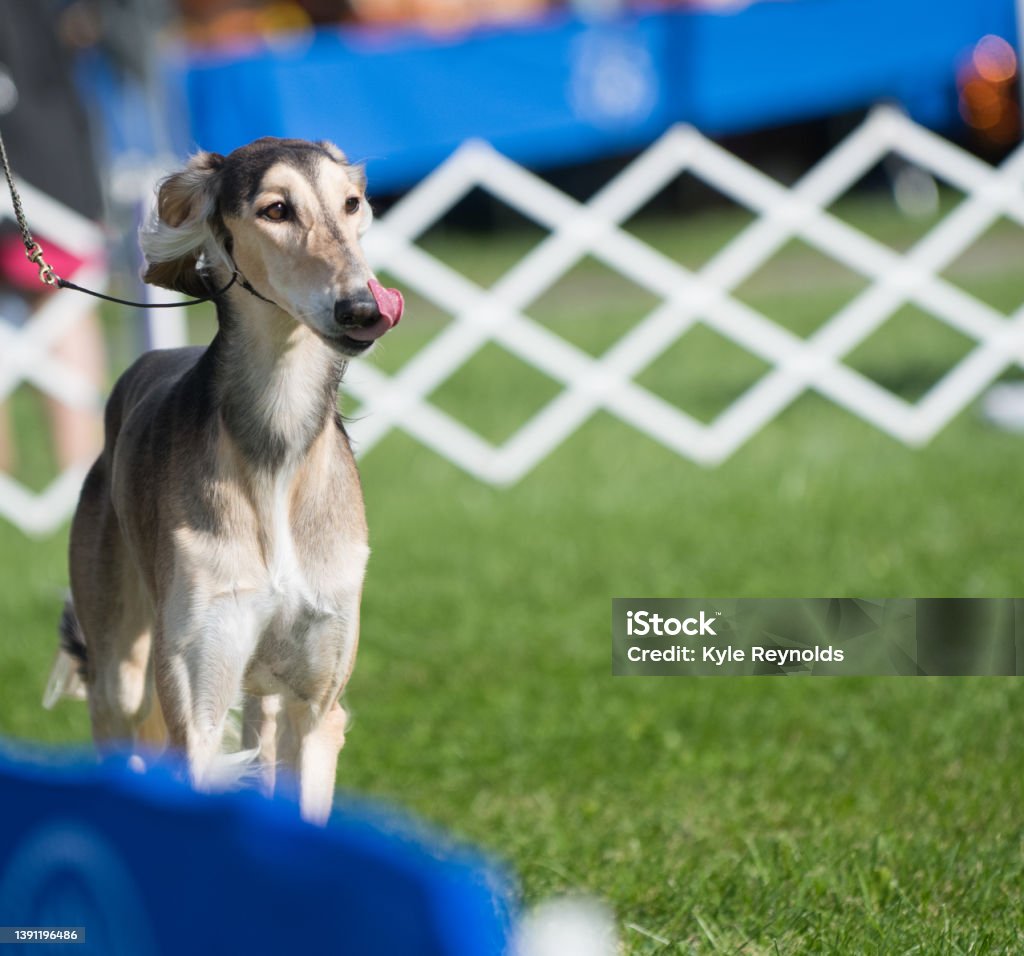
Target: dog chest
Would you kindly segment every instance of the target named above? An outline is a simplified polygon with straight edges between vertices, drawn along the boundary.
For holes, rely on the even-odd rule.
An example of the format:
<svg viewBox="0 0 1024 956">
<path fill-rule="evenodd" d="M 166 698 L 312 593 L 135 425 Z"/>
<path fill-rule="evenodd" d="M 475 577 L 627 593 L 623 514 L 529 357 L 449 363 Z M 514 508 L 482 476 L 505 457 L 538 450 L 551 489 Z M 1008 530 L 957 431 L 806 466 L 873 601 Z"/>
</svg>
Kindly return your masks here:
<svg viewBox="0 0 1024 956">
<path fill-rule="evenodd" d="M 301 510 L 301 500 L 297 507 L 293 474 L 285 471 L 276 477 L 263 508 L 263 549 L 270 597 L 276 612 L 287 617 L 291 613 L 303 616 L 326 616 L 340 612 L 361 589 L 368 553 L 367 543 L 344 533 L 344 526 L 333 525 L 327 513 L 301 522 L 296 522 L 296 511 Z"/>
<path fill-rule="evenodd" d="M 306 627 L 312 621 L 351 615 L 352 604 L 358 602 L 369 551 L 363 536 L 347 533 L 345 526 L 333 526 L 328 519 L 317 520 L 318 516 L 296 522 L 294 498 L 288 476 L 275 480 L 245 506 L 239 496 L 230 517 L 216 529 L 178 528 L 174 534 L 177 586 L 190 595 L 189 603 L 208 604 L 212 602 L 236 606 L 241 616 L 260 632 L 272 624 L 277 631 Z"/>
</svg>

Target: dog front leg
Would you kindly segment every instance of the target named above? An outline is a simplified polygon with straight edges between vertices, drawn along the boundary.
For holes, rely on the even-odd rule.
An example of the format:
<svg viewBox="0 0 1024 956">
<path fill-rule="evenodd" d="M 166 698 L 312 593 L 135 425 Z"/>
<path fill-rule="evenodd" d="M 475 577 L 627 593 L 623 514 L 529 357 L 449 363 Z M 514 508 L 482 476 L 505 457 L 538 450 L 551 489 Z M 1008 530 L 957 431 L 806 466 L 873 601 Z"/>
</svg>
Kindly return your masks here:
<svg viewBox="0 0 1024 956">
<path fill-rule="evenodd" d="M 282 737 L 282 756 L 294 770 L 299 792 L 300 812 L 305 820 L 323 825 L 329 817 L 333 801 L 339 753 L 344 744 L 348 714 L 336 700 L 326 713 L 304 702 L 291 702 L 285 709 L 285 725 Z"/>
<path fill-rule="evenodd" d="M 187 601 L 172 601 L 162 615 L 162 628 L 154 643 L 156 687 L 171 746 L 185 754 L 192 786 L 204 790 L 215 788 L 219 784 L 217 759 L 221 751 L 228 711 L 240 695 L 242 678 L 256 642 L 259 624 L 251 608 L 232 597 L 203 600 L 201 596 L 189 595 Z"/>
<path fill-rule="evenodd" d="M 301 650 L 294 669 L 285 681 L 291 691 L 282 695 L 281 730 L 279 741 L 279 754 L 282 764 L 295 774 L 290 782 L 297 785 L 300 810 L 306 820 L 323 825 L 329 816 L 333 800 L 339 751 L 345 743 L 347 713 L 338 702 L 353 669 L 359 637 L 359 596 L 356 592 L 345 605 L 343 613 L 323 619 L 294 637 L 294 646 Z M 312 682 L 307 679 L 308 674 L 318 675 Z"/>
</svg>

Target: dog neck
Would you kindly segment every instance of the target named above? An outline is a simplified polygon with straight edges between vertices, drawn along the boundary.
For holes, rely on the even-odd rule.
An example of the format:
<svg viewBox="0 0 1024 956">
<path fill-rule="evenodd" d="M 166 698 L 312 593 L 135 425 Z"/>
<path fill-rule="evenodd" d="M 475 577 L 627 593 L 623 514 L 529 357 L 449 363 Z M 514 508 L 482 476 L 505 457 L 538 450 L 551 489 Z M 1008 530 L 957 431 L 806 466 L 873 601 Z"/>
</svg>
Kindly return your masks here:
<svg viewBox="0 0 1024 956">
<path fill-rule="evenodd" d="M 246 460 L 259 471 L 275 471 L 300 462 L 326 428 L 335 427 L 338 388 L 346 366 L 344 357 L 276 305 L 259 300 L 243 290 L 235 290 L 217 302 L 219 331 L 212 346 L 215 394 L 224 427 Z"/>
</svg>

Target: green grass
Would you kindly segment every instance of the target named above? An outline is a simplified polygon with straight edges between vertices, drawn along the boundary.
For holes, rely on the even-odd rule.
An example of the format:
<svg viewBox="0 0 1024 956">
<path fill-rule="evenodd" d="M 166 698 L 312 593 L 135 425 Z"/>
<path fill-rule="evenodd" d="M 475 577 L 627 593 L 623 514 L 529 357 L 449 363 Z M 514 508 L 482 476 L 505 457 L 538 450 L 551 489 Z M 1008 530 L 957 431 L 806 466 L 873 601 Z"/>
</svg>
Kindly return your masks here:
<svg viewBox="0 0 1024 956">
<path fill-rule="evenodd" d="M 804 396 L 716 471 L 697 468 L 601 413 L 518 485 L 502 491 L 483 486 L 399 433 L 387 438 L 362 461 L 373 547 L 359 661 L 347 698 L 356 719 L 340 764 L 339 785 L 403 806 L 512 862 L 528 901 L 583 889 L 606 899 L 617 914 L 626 953 L 1003 953 L 1022 950 L 1024 692 L 1010 679 L 613 679 L 610 675 L 610 599 L 615 596 L 1019 596 L 1024 514 L 1018 503 L 1024 444 L 965 413 L 923 450 L 910 451 L 818 396 Z M 64 573 L 64 535 L 33 543 L 0 524 L 0 734 L 53 742 L 87 738 L 85 709 L 67 702 L 48 715 L 36 703 L 51 656 Z M 758 375 L 756 366 L 705 330 L 672 362 L 653 365 L 643 381 L 706 419 Z M 545 388 L 489 349 L 438 402 L 499 440 L 536 406 Z M 962 353 L 963 342 L 909 313 L 907 330 L 885 330 L 855 358 L 865 372 L 914 398 Z M 834 304 L 857 293 L 857 278 L 803 270 L 797 248 L 744 291 L 752 306 L 783 313 L 806 335 Z M 627 315 L 634 299 L 583 274 L 552 293 L 544 320 L 599 347 L 603 328 L 587 329 L 586 315 Z M 1005 226 L 988 240 L 1000 254 L 967 260 L 952 275 L 1012 307 L 1024 300 L 1018 233 Z M 685 227 L 654 221 L 649 232 L 682 260 L 729 233 L 728 215 L 709 215 Z M 415 307 L 380 359 L 387 368 L 442 326 L 441 315 L 419 317 Z M 513 257 L 501 241 L 436 239 L 451 262 L 475 256 L 474 269 Z M 897 245 L 906 244 L 908 225 L 867 200 L 843 210 Z"/>
</svg>

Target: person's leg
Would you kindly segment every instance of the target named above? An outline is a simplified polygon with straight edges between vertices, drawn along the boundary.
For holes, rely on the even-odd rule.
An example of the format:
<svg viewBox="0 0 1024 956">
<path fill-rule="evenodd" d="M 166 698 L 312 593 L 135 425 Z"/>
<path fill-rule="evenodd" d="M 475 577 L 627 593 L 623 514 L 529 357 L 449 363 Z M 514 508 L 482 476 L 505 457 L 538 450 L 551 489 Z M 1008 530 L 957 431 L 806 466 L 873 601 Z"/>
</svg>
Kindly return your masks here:
<svg viewBox="0 0 1024 956">
<path fill-rule="evenodd" d="M 53 430 L 53 440 L 58 464 L 62 470 L 74 465 L 88 465 L 94 460 L 102 446 L 102 415 L 99 409 L 85 409 L 68 406 L 62 402 L 48 398 L 47 403 Z M 106 359 L 100 323 L 95 312 L 91 312 L 72 326 L 53 349 L 54 355 L 76 370 L 99 390 L 103 387 L 106 370 Z"/>
<path fill-rule="evenodd" d="M 20 294 L 3 286 L 0 290 L 0 323 L 15 331 L 25 325 L 31 315 L 30 306 Z M 10 401 L 0 402 L 0 471 L 11 474 L 17 465 L 18 459 L 11 422 Z"/>
<path fill-rule="evenodd" d="M 53 433 L 52 438 L 56 459 L 61 470 L 76 464 L 89 464 L 97 455 L 102 443 L 102 417 L 99 409 L 74 408 L 47 396 L 46 405 Z M 53 348 L 54 355 L 76 370 L 100 390 L 104 384 L 106 360 L 100 324 L 96 313 L 92 312 L 73 325 Z M 36 295 L 31 302 L 13 289 L 0 293 L 0 320 L 16 328 L 23 327 L 41 301 Z M 0 404 L 0 471 L 11 473 L 17 465 L 18 457 L 10 418 L 9 401 Z"/>
</svg>

